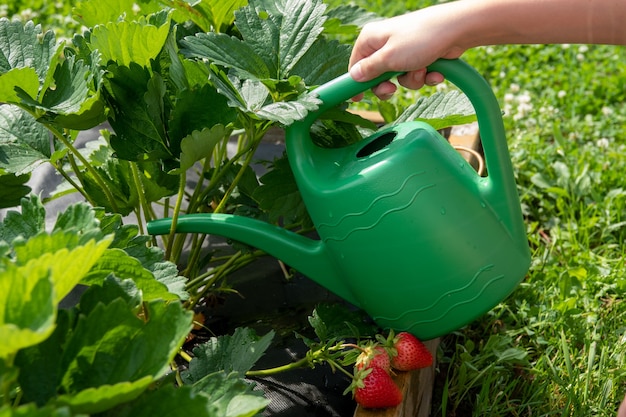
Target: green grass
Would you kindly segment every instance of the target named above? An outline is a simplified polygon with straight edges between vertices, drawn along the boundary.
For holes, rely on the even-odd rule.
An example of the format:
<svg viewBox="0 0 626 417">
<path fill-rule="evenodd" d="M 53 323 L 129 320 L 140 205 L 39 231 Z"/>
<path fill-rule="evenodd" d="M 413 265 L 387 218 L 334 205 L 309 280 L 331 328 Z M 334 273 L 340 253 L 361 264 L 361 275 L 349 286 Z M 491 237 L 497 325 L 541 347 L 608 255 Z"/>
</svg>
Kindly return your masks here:
<svg viewBox="0 0 626 417">
<path fill-rule="evenodd" d="M 518 416 L 552 415 L 559 416 L 614 416 L 625 391 L 626 321 L 624 247 L 625 230 L 626 114 L 626 54 L 622 46 L 511 46 L 479 48 L 466 53 L 464 58 L 489 79 L 505 111 L 505 122 L 533 256 L 532 267 L 524 282 L 508 299 L 472 326 L 442 340 L 440 378 L 436 394 L 439 406 L 434 415 Z"/>
</svg>

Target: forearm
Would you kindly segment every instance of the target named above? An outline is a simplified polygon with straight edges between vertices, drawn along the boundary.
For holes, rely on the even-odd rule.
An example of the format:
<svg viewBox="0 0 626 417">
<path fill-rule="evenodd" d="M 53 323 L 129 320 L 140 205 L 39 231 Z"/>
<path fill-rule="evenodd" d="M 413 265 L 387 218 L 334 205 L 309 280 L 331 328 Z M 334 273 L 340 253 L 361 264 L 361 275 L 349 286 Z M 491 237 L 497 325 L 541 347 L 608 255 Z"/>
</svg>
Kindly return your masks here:
<svg viewBox="0 0 626 417">
<path fill-rule="evenodd" d="M 465 50 L 479 46 L 513 44 L 560 44 L 565 43 L 626 45 L 626 0 L 459 0 L 432 6 L 386 20 L 368 23 L 355 43 L 350 61 L 350 72 L 354 79 L 364 81 L 389 70 L 408 73 L 398 78 L 401 85 L 410 88 L 420 88 L 426 81 L 426 67 L 439 58 L 458 58 Z M 378 94 L 387 96 L 394 89 L 383 83 L 384 90 L 379 88 Z M 430 83 L 438 82 L 431 74 Z"/>
<path fill-rule="evenodd" d="M 617 44 L 626 45 L 626 0 L 460 0 L 451 9 L 458 19 L 454 24 L 458 26 L 459 39 L 464 49 L 482 45 L 517 44 L 579 43 L 584 44 Z"/>
</svg>

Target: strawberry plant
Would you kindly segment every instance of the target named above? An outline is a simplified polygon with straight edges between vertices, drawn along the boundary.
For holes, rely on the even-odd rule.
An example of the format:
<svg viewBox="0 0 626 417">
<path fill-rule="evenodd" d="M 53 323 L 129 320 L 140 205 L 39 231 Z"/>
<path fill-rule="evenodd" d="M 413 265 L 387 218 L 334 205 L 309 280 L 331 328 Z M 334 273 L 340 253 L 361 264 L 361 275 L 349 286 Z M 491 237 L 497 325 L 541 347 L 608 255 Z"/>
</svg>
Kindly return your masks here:
<svg viewBox="0 0 626 417">
<path fill-rule="evenodd" d="M 0 103 L 0 154 L 0 183 L 6 196 L 0 202 L 2 207 L 11 207 L 30 191 L 27 184 L 30 173 L 40 164 L 50 163 L 67 184 L 51 192 L 51 199 L 78 192 L 90 205 L 125 216 L 133 214 L 142 233 L 146 222 L 162 216 L 177 218 L 181 213 L 226 212 L 262 218 L 295 230 L 308 231 L 312 227 L 284 159 L 271 162 L 269 173 L 258 180 L 251 166 L 257 148 L 269 128 L 285 126 L 318 106 L 317 99 L 309 93 L 312 88 L 345 72 L 350 46 L 331 38 L 354 32 L 358 7 L 329 9 L 321 2 L 257 0 L 249 2 L 205 0 L 192 7 L 179 2 L 151 0 L 137 5 L 132 0 L 122 0 L 103 9 L 97 0 L 84 0 L 74 8 L 75 17 L 89 29 L 66 42 L 56 42 L 54 34 L 31 22 L 0 20 Z M 234 244 L 235 253 L 225 257 L 204 255 L 206 236 L 171 235 L 163 238 L 166 259 L 178 264 L 187 259 L 181 274 L 188 278 L 189 306 L 194 306 L 212 292 L 227 288 L 224 277 L 261 256 L 262 252 Z M 343 111 L 332 113 L 313 130 L 314 137 L 322 146 L 340 146 L 360 139 L 359 129 L 376 127 L 370 122 Z M 426 115 L 438 126 L 473 117 L 462 98 L 441 101 L 439 97 L 408 109 L 411 119 Z M 79 131 L 102 125 L 100 139 L 79 150 L 76 141 Z M 228 143 L 236 138 L 236 151 L 228 153 Z"/>
</svg>

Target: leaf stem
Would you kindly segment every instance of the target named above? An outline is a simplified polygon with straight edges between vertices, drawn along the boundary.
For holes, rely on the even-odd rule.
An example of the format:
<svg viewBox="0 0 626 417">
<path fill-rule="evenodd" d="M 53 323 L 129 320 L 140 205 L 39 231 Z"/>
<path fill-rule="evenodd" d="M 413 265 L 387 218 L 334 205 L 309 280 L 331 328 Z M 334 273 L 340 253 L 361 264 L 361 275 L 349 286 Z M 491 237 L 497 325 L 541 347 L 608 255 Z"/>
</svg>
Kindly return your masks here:
<svg viewBox="0 0 626 417">
<path fill-rule="evenodd" d="M 307 356 L 295 362 L 272 368 L 265 369 L 261 370 L 253 370 L 246 372 L 245 376 L 268 376 L 284 372 L 306 366 L 310 364 L 310 360 Z"/>
<path fill-rule="evenodd" d="M 180 349 L 178 353 L 185 361 L 189 363 L 193 359 L 187 352 L 182 349 Z"/>
<path fill-rule="evenodd" d="M 140 216 L 141 208 L 143 211 L 144 219 L 147 224 L 151 219 L 151 210 L 145 196 L 145 188 L 141 179 L 138 167 L 136 162 L 130 162 L 131 171 L 134 184 L 138 194 L 139 204 L 138 211 L 137 209 L 138 223 L 139 227 L 142 234 L 144 233 L 144 228 Z"/>
<path fill-rule="evenodd" d="M 52 164 L 56 170 L 71 186 L 85 198 L 85 200 L 90 201 L 90 199 L 88 195 L 84 190 L 82 186 L 78 184 L 67 174 L 63 168 L 55 163 Z"/>
<path fill-rule="evenodd" d="M 113 211 L 117 212 L 119 211 L 113 195 L 111 191 L 101 176 L 89 162 L 65 136 L 62 132 L 57 129 L 53 124 L 45 123 L 46 128 L 65 145 L 78 160 L 82 163 L 85 168 L 93 177 L 96 182 L 101 188 L 110 204 Z"/>
<path fill-rule="evenodd" d="M 176 231 L 178 218 L 180 214 L 181 209 L 184 196 L 184 192 L 186 184 L 186 173 L 184 170 L 180 175 L 179 189 L 177 198 L 173 212 L 171 226 L 169 235 L 168 239 L 168 243 L 166 248 L 165 259 L 169 260 L 173 262 L 172 255 L 173 248 L 176 235 Z"/>
</svg>

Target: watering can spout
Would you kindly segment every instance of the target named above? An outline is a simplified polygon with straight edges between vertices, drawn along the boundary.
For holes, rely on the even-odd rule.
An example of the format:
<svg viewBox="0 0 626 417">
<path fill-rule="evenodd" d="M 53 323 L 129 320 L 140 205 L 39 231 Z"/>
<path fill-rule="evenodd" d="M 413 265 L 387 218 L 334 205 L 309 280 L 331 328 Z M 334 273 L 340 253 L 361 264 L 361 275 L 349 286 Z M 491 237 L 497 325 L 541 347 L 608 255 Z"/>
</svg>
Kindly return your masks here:
<svg viewBox="0 0 626 417">
<path fill-rule="evenodd" d="M 222 236 L 260 249 L 280 260 L 354 305 L 359 305 L 351 292 L 340 278 L 336 267 L 326 254 L 327 250 L 321 241 L 311 239 L 271 224 L 251 218 L 226 214 L 189 214 L 176 219 L 176 233 L 201 233 Z M 170 233 L 172 222 L 171 217 L 150 222 L 147 226 L 149 235 L 162 235 Z"/>
</svg>

